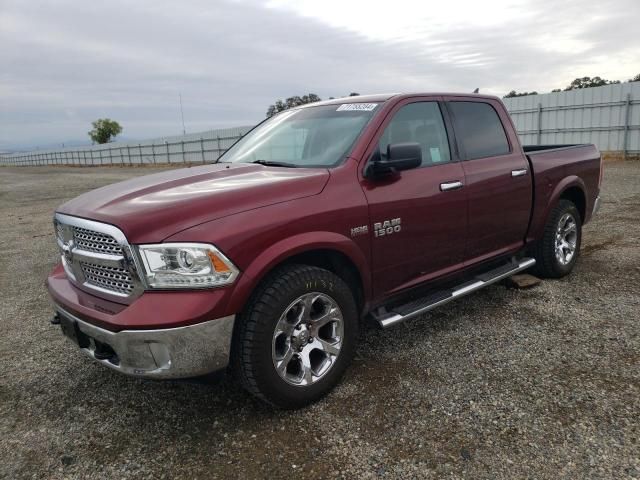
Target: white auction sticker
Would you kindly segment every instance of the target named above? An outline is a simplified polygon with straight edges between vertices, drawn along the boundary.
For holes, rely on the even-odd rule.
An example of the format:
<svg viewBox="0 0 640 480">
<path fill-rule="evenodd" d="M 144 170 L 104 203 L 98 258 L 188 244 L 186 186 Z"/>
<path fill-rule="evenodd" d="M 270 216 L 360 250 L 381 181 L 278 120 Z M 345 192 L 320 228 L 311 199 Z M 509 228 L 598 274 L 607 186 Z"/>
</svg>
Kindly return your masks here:
<svg viewBox="0 0 640 480">
<path fill-rule="evenodd" d="M 375 109 L 377 105 L 376 103 L 352 103 L 348 104 L 343 104 L 338 107 L 336 111 L 371 111 Z"/>
</svg>

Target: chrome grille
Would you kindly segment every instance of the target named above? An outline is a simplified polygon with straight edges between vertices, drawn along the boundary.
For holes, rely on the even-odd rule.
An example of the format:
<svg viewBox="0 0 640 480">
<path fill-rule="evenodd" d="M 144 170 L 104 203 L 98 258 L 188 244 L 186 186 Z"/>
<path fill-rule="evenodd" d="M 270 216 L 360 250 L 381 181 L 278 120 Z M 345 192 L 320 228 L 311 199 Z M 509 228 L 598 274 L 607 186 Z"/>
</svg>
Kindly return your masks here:
<svg viewBox="0 0 640 480">
<path fill-rule="evenodd" d="M 78 287 L 101 297 L 126 303 L 142 294 L 144 290 L 136 265 L 136 259 L 128 242 L 122 231 L 112 225 L 62 214 L 56 213 L 54 222 L 63 265 L 70 281 Z"/>
<path fill-rule="evenodd" d="M 120 268 L 99 265 L 82 262 L 80 262 L 86 282 L 97 287 L 123 294 L 128 295 L 133 291 L 133 284 L 131 276 L 127 270 Z"/>
<path fill-rule="evenodd" d="M 74 241 L 79 249 L 92 252 L 109 254 L 114 255 L 122 255 L 122 246 L 110 235 L 75 226 L 73 230 Z"/>
</svg>

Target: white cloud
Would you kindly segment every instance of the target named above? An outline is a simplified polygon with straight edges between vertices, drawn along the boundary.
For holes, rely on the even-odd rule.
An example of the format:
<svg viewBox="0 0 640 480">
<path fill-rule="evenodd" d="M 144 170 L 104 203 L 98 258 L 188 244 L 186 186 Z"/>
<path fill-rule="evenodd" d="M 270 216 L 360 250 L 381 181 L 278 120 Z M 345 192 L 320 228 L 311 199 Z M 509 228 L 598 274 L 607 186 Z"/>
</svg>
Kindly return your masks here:
<svg viewBox="0 0 640 480">
<path fill-rule="evenodd" d="M 391 2 L 290 0 L 215 2 L 203 0 L 172 2 L 114 0 L 108 3 L 61 0 L 57 2 L 3 0 L 0 18 L 0 148 L 85 139 L 90 121 L 106 115 L 123 123 L 126 137 L 141 138 L 181 132 L 177 93 L 182 93 L 188 131 L 252 123 L 262 119 L 269 103 L 278 98 L 310 92 L 326 97 L 358 92 L 437 90 L 469 91 L 479 86 L 483 92 L 502 94 L 512 89 L 545 91 L 564 86 L 577 76 L 595 75 L 624 80 L 640 72 L 640 39 L 636 32 L 640 6 L 637 0 L 621 0 L 617 2 L 535 0 L 434 2 L 399 0 Z"/>
</svg>

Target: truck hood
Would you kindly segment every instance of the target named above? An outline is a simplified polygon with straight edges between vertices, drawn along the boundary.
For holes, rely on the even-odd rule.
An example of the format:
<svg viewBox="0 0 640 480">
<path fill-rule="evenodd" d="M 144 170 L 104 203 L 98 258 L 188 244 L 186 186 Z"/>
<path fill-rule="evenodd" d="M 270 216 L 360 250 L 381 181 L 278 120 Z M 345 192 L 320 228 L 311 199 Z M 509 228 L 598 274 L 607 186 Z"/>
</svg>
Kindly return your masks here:
<svg viewBox="0 0 640 480">
<path fill-rule="evenodd" d="M 112 224 L 120 228 L 131 243 L 144 243 L 159 242 L 178 232 L 202 223 L 249 210 L 319 194 L 329 179 L 329 170 L 298 168 L 270 167 L 254 164 L 233 164 L 225 163 L 169 171 L 136 178 L 97 189 L 81 195 L 59 207 L 58 212 L 66 214 Z"/>
</svg>

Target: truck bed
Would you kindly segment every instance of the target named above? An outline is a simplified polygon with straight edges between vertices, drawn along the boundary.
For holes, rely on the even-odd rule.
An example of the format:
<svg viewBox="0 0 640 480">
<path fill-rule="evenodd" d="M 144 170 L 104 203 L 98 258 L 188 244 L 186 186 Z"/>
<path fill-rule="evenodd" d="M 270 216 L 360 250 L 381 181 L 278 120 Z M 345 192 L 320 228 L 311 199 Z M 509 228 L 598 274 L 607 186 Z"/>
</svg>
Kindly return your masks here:
<svg viewBox="0 0 640 480">
<path fill-rule="evenodd" d="M 545 153 L 554 150 L 561 150 L 573 148 L 586 147 L 592 147 L 592 144 L 550 144 L 548 145 L 522 145 L 525 154 L 531 154 L 533 155 L 541 153 Z"/>
<path fill-rule="evenodd" d="M 534 202 L 528 238 L 532 240 L 540 237 L 544 223 L 551 207 L 556 203 L 558 194 L 565 189 L 567 184 L 574 183 L 581 186 L 585 197 L 575 199 L 583 218 L 583 224 L 590 220 L 599 187 L 601 166 L 600 152 L 594 144 L 572 144 L 570 145 L 540 145 L 522 146 L 531 166 L 534 195 Z"/>
</svg>

